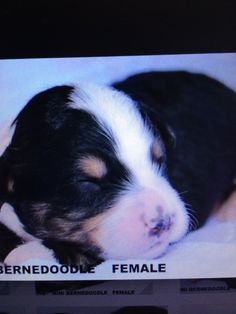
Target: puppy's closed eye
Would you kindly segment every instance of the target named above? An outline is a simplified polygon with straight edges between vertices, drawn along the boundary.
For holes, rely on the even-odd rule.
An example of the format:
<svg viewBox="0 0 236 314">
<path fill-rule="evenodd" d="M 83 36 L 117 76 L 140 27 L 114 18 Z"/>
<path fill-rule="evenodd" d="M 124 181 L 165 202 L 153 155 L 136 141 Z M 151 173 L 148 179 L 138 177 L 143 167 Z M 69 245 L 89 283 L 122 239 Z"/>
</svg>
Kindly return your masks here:
<svg viewBox="0 0 236 314">
<path fill-rule="evenodd" d="M 96 192 L 100 190 L 100 186 L 98 181 L 84 180 L 80 182 L 80 188 L 83 192 L 83 190 L 87 192 Z"/>
</svg>

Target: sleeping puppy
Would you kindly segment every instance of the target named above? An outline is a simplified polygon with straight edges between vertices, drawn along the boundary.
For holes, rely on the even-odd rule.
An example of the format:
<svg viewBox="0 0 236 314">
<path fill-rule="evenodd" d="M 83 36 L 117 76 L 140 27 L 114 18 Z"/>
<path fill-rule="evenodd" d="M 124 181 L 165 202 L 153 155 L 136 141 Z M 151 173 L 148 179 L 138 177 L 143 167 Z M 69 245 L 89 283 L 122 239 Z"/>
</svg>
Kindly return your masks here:
<svg viewBox="0 0 236 314">
<path fill-rule="evenodd" d="M 177 242 L 192 228 L 202 225 L 216 206 L 222 203 L 232 189 L 236 171 L 236 94 L 218 82 L 203 75 L 193 74 L 185 72 L 154 72 L 134 76 L 109 88 L 86 84 L 75 86 L 58 86 L 42 92 L 31 99 L 5 133 L 0 161 L 0 199 L 3 206 L 9 206 L 4 217 L 2 208 L 0 231 L 1 260 L 14 248 L 29 241 L 38 241 L 51 250 L 60 263 L 75 264 L 95 264 L 108 259 L 153 259 L 163 254 L 171 244 Z"/>
</svg>

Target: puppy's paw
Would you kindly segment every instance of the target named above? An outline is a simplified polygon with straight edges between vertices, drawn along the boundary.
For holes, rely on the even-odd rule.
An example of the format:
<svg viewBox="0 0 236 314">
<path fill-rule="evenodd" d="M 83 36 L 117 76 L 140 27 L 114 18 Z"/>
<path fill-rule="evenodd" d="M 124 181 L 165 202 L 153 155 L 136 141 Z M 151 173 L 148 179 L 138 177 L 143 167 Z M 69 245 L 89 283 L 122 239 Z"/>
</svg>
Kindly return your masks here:
<svg viewBox="0 0 236 314">
<path fill-rule="evenodd" d="M 25 244 L 23 244 L 19 246 L 10 252 L 5 259 L 4 262 L 7 265 L 18 265 L 23 264 L 32 259 L 44 260 L 52 262 L 57 263 L 52 250 L 49 249 L 40 243 L 41 242 L 32 241 Z"/>
</svg>

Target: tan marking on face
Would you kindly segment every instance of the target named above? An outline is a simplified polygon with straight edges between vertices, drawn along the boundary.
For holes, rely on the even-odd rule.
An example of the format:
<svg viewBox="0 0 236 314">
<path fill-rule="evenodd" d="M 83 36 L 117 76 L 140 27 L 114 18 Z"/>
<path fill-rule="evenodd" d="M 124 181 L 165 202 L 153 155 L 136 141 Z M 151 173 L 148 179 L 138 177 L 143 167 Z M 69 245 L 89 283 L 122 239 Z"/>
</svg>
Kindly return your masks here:
<svg viewBox="0 0 236 314">
<path fill-rule="evenodd" d="M 34 216 L 36 220 L 37 218 L 37 222 L 40 223 L 44 222 L 47 217 L 47 215 L 50 210 L 50 205 L 46 203 L 35 203 L 32 207 L 32 208 L 34 212 Z"/>
<path fill-rule="evenodd" d="M 151 149 L 152 153 L 156 159 L 158 159 L 163 156 L 163 146 L 158 139 L 155 139 L 155 140 L 152 145 Z"/>
<path fill-rule="evenodd" d="M 101 160 L 101 159 L 91 155 L 83 157 L 82 157 L 79 162 L 79 166 L 82 171 L 86 174 L 91 177 L 97 178 L 99 179 L 103 177 L 107 174 L 107 168 L 104 161 Z"/>
<path fill-rule="evenodd" d="M 90 218 L 85 222 L 83 226 L 83 230 L 88 236 L 91 242 L 95 245 L 99 246 L 100 242 L 99 239 L 100 241 L 101 235 L 100 237 L 101 232 L 102 222 L 111 214 L 112 210 L 113 209 L 108 209 L 110 210 L 104 210 L 106 211 L 101 214 L 97 215 L 94 217 Z"/>
<path fill-rule="evenodd" d="M 53 221 L 53 225 L 57 227 L 61 232 L 61 234 L 65 235 L 69 235 L 71 234 L 71 230 L 75 227 L 75 223 L 72 221 L 67 221 L 63 218 L 54 218 Z"/>
<path fill-rule="evenodd" d="M 215 217 L 221 221 L 236 221 L 236 191 L 234 191 L 229 197 L 218 209 L 216 215 L 215 213 Z"/>
<path fill-rule="evenodd" d="M 55 235 L 55 230 L 57 231 L 56 235 L 57 239 L 62 240 L 68 240 L 78 242 L 82 240 L 84 236 L 84 232 L 81 230 L 79 225 L 78 225 L 73 221 L 68 221 L 64 219 L 66 218 L 60 218 L 59 217 L 51 219 L 50 224 L 51 230 L 47 231 L 46 235 L 50 235 L 53 238 Z M 38 231 L 40 232 L 39 235 L 42 231 L 43 234 L 43 230 Z M 75 228 L 76 226 L 78 230 L 74 230 Z"/>
<path fill-rule="evenodd" d="M 8 192 L 14 192 L 14 183 L 13 179 L 9 179 L 7 184 L 7 188 Z"/>
</svg>

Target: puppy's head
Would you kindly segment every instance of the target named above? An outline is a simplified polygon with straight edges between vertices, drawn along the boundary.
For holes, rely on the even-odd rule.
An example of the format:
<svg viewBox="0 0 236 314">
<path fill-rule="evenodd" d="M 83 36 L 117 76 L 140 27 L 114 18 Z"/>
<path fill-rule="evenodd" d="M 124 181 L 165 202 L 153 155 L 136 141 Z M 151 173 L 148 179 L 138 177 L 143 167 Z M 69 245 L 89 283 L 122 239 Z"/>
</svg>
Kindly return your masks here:
<svg viewBox="0 0 236 314">
<path fill-rule="evenodd" d="M 86 85 L 78 87 L 63 86 L 50 89 L 35 96 L 21 112 L 14 123 L 16 128 L 11 143 L 5 153 L 5 158 L 11 166 L 8 175 L 8 200 L 16 205 L 18 215 L 28 231 L 39 238 L 61 240 L 81 244 L 91 252 L 103 259 L 155 258 L 164 252 L 169 244 L 177 241 L 186 233 L 188 226 L 188 218 L 184 205 L 176 192 L 170 185 L 164 174 L 165 145 L 158 130 L 149 125 L 143 118 L 134 102 L 124 94 L 109 88 Z"/>
</svg>

